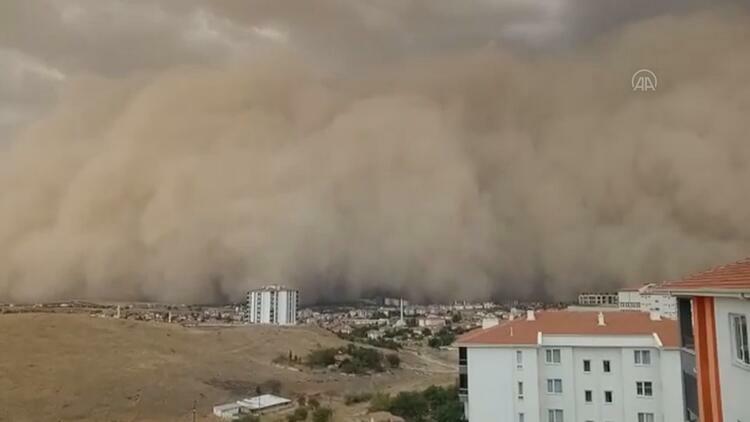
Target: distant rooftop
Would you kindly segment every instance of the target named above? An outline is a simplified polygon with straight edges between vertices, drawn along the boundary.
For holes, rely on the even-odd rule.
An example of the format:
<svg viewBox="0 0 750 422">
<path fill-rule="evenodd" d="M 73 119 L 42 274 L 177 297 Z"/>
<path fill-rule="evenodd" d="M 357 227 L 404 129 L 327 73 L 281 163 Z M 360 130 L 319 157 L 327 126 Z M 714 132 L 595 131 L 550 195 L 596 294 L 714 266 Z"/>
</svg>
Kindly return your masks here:
<svg viewBox="0 0 750 422">
<path fill-rule="evenodd" d="M 750 294 L 750 257 L 736 262 L 715 267 L 708 270 L 691 275 L 679 280 L 666 282 L 659 286 L 658 290 L 663 290 L 678 294 L 682 293 L 689 294 L 720 294 L 724 293 L 735 294 L 739 293 Z"/>
<path fill-rule="evenodd" d="M 630 336 L 651 336 L 656 335 L 663 346 L 668 347 L 679 347 L 679 334 L 677 322 L 672 320 L 652 320 L 649 313 L 641 312 L 602 312 L 605 325 L 599 325 L 599 312 L 549 311 L 535 312 L 534 320 L 520 319 L 505 322 L 490 328 L 470 332 L 460 337 L 456 343 L 460 345 L 476 345 L 480 346 L 503 345 L 537 345 L 539 340 L 539 334 L 543 335 Z"/>
<path fill-rule="evenodd" d="M 281 397 L 270 394 L 263 394 L 255 397 L 243 399 L 238 401 L 237 403 L 243 406 L 252 410 L 260 410 L 281 405 L 287 404 L 291 402 L 291 400 Z"/>
<path fill-rule="evenodd" d="M 272 285 L 267 285 L 259 288 L 251 289 L 251 291 L 275 291 L 288 290 L 295 291 L 297 290 L 283 285 L 270 284 Z"/>
</svg>

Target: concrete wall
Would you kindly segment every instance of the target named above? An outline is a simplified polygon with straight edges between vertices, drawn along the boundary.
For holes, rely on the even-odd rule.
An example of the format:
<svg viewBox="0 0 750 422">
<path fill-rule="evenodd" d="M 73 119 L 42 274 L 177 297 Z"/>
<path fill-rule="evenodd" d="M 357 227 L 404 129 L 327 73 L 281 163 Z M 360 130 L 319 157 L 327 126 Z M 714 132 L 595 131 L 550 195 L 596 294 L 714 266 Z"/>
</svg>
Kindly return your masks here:
<svg viewBox="0 0 750 422">
<path fill-rule="evenodd" d="M 750 322 L 750 301 L 730 298 L 715 298 L 716 325 L 719 371 L 720 379 L 722 408 L 724 420 L 728 422 L 750 422 L 750 368 L 743 366 L 735 361 L 731 328 L 729 318 L 729 313 L 744 314 Z"/>
<path fill-rule="evenodd" d="M 514 358 L 514 349 L 484 348 L 469 348 L 467 352 L 468 396 L 469 422 L 505 422 L 516 421 L 514 413 L 515 383 L 512 374 L 515 367 Z"/>
</svg>

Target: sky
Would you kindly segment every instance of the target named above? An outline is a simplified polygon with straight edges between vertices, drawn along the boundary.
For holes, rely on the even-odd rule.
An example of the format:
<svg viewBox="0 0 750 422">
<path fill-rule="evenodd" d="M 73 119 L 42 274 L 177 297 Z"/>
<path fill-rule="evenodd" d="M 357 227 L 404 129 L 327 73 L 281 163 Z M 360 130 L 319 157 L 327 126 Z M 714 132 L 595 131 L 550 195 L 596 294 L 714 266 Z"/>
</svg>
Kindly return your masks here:
<svg viewBox="0 0 750 422">
<path fill-rule="evenodd" d="M 750 109 L 749 2 L 741 0 L 543 0 L 318 0 L 310 1 L 232 0 L 10 0 L 0 3 L 0 208 L 0 300 L 31 301 L 70 297 L 202 301 L 236 300 L 245 289 L 274 282 L 306 289 L 310 301 L 387 291 L 420 299 L 535 297 L 568 299 L 581 289 L 604 289 L 672 278 L 748 254 L 750 202 L 740 195 L 750 171 L 747 113 Z M 634 70 L 652 68 L 660 78 L 657 93 L 635 93 L 629 83 Z"/>
</svg>

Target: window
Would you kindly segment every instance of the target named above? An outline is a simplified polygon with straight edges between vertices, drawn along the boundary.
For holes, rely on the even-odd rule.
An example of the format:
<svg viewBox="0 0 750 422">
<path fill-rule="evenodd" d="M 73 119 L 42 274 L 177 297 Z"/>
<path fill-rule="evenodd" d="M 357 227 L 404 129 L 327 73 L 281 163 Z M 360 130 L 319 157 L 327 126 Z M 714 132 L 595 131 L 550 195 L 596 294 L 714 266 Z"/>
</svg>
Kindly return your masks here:
<svg viewBox="0 0 750 422">
<path fill-rule="evenodd" d="M 604 399 L 605 403 L 611 404 L 613 401 L 613 392 L 611 391 L 605 391 L 604 394 Z"/>
<path fill-rule="evenodd" d="M 467 365 L 467 348 L 465 347 L 459 347 L 459 365 Z"/>
<path fill-rule="evenodd" d="M 748 337 L 747 319 L 745 315 L 734 314 L 730 314 L 730 322 L 732 331 L 734 355 L 735 361 L 743 365 L 750 365 L 750 351 Z"/>
<path fill-rule="evenodd" d="M 562 380 L 560 379 L 547 379 L 547 393 L 554 394 L 561 394 L 562 392 Z"/>
<path fill-rule="evenodd" d="M 548 422 L 564 422 L 563 419 L 563 410 L 559 409 L 549 409 L 548 412 Z"/>
<path fill-rule="evenodd" d="M 586 374 L 587 373 L 591 372 L 591 361 L 589 360 L 584 360 L 583 363 L 583 370 Z"/>
<path fill-rule="evenodd" d="M 639 412 L 638 415 L 638 422 L 655 422 L 654 415 L 653 413 L 645 413 Z"/>
<path fill-rule="evenodd" d="M 525 422 L 525 414 L 523 413 L 519 413 L 518 416 L 518 422 Z"/>
<path fill-rule="evenodd" d="M 459 393 L 468 393 L 468 375 L 466 374 L 460 373 L 459 376 Z"/>
<path fill-rule="evenodd" d="M 516 363 L 518 368 L 521 368 L 523 365 L 523 352 L 519 350 L 517 351 L 516 352 Z"/>
<path fill-rule="evenodd" d="M 611 365 L 609 360 L 604 360 L 603 363 L 603 372 L 608 373 L 612 372 L 611 371 Z"/>
<path fill-rule="evenodd" d="M 523 381 L 522 383 L 520 380 L 517 384 L 517 389 L 518 397 L 519 399 L 523 399 L 524 395 Z"/>
<path fill-rule="evenodd" d="M 591 390 L 585 390 L 585 402 L 588 403 L 592 403 L 593 399 L 593 395 Z"/>
<path fill-rule="evenodd" d="M 550 364 L 551 363 L 557 364 L 561 363 L 561 353 L 560 349 L 547 349 L 546 352 L 546 363 Z"/>
<path fill-rule="evenodd" d="M 649 365 L 651 364 L 650 351 L 648 350 L 635 350 L 634 353 L 634 361 L 636 365 Z"/>
<path fill-rule="evenodd" d="M 642 397 L 653 397 L 653 386 L 651 381 L 640 381 L 636 383 L 637 396 Z"/>
</svg>

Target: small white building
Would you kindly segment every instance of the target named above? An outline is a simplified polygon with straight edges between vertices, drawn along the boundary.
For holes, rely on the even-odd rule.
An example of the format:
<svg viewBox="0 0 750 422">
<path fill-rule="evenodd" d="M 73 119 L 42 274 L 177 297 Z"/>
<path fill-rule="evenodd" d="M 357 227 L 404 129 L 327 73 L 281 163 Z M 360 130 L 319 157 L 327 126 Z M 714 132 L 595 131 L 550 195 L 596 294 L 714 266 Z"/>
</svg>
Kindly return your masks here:
<svg viewBox="0 0 750 422">
<path fill-rule="evenodd" d="M 287 288 L 282 286 L 274 285 L 270 285 L 265 287 L 248 292 L 247 297 L 246 313 L 245 320 L 250 323 L 259 324 L 295 325 L 297 321 L 297 309 L 299 305 L 299 294 L 297 290 Z"/>
<path fill-rule="evenodd" d="M 459 349 L 459 392 L 465 404 L 465 414 L 470 422 L 502 421 L 507 422 L 577 422 L 581 421 L 662 422 L 682 421 L 683 405 L 678 325 L 676 321 L 659 319 L 656 315 L 638 312 L 583 312 L 555 311 L 537 312 L 529 311 L 527 318 L 508 321 L 496 326 L 467 333 L 456 342 Z"/>
<path fill-rule="evenodd" d="M 260 414 L 283 409 L 292 405 L 291 400 L 270 394 L 265 394 L 255 397 L 242 399 L 235 402 L 213 406 L 213 414 L 218 417 L 230 420 L 237 419 L 244 415 L 251 414 Z"/>
<path fill-rule="evenodd" d="M 446 324 L 446 320 L 444 317 L 440 317 L 433 315 L 429 315 L 429 316 L 418 318 L 417 322 L 419 327 L 426 328 L 443 328 Z"/>
<path fill-rule="evenodd" d="M 618 293 L 596 293 L 587 292 L 579 294 L 578 299 L 578 304 L 581 305 L 606 306 L 617 306 L 618 297 Z"/>
<path fill-rule="evenodd" d="M 663 317 L 673 319 L 677 319 L 677 298 L 664 291 L 660 290 L 658 284 L 650 283 L 639 287 L 625 288 L 618 291 L 618 306 L 620 310 L 631 311 L 657 312 Z"/>
</svg>

